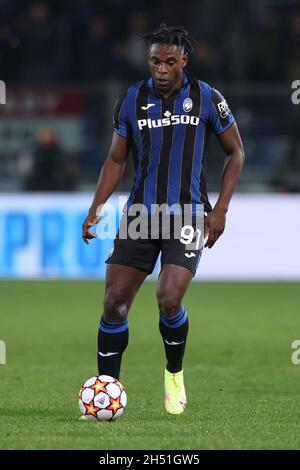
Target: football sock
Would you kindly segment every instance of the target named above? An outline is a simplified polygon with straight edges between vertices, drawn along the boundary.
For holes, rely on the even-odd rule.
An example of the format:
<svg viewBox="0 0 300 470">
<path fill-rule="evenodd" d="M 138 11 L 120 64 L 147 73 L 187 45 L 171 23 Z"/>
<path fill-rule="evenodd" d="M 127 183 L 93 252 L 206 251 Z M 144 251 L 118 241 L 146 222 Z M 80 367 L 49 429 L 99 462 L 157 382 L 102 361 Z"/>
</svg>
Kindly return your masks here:
<svg viewBox="0 0 300 470">
<path fill-rule="evenodd" d="M 122 355 L 128 344 L 128 321 L 127 319 L 119 323 L 111 323 L 104 320 L 102 315 L 98 335 L 98 368 L 99 374 L 108 375 L 113 377 L 119 379 Z"/>
<path fill-rule="evenodd" d="M 184 355 L 187 336 L 188 334 L 188 317 L 185 309 L 183 306 L 176 316 L 170 317 L 165 316 L 161 311 L 160 318 L 159 327 L 161 335 L 163 339 L 167 361 L 166 369 L 173 374 L 182 370 L 182 363 Z"/>
</svg>

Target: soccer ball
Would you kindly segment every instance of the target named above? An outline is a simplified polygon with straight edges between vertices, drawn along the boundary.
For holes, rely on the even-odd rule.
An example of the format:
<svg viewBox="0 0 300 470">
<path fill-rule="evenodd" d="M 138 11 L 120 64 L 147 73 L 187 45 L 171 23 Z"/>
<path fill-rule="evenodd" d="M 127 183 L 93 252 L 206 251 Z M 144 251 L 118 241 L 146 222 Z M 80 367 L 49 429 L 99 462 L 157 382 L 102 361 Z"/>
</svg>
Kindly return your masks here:
<svg viewBox="0 0 300 470">
<path fill-rule="evenodd" d="M 97 375 L 87 380 L 83 385 L 79 392 L 79 406 L 80 410 L 87 419 L 93 421 L 104 421 L 115 420 L 123 414 L 127 401 L 126 393 L 121 383 L 116 379 L 107 375 Z"/>
</svg>

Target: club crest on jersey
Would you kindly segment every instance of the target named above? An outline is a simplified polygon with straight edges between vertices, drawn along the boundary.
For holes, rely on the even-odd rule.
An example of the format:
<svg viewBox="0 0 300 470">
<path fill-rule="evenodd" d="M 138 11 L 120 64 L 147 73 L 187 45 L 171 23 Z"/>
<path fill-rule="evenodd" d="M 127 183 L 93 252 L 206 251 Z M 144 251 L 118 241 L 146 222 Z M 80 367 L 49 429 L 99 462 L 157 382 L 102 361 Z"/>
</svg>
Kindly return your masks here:
<svg viewBox="0 0 300 470">
<path fill-rule="evenodd" d="M 193 102 L 191 98 L 186 98 L 183 103 L 183 108 L 185 112 L 187 112 L 191 111 L 191 110 L 193 106 Z"/>
<path fill-rule="evenodd" d="M 225 99 L 222 100 L 222 101 L 217 104 L 218 109 L 220 116 L 220 117 L 224 119 L 224 118 L 228 117 L 231 112 L 227 103 Z"/>
</svg>

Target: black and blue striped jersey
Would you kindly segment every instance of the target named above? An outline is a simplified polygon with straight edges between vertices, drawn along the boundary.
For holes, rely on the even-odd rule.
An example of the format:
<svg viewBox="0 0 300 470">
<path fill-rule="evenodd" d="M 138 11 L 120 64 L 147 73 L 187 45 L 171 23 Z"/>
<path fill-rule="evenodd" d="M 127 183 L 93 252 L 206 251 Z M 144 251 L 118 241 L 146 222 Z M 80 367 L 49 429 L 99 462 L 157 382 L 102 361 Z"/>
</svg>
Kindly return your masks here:
<svg viewBox="0 0 300 470">
<path fill-rule="evenodd" d="M 115 132 L 129 141 L 134 161 L 135 171 L 134 183 L 127 204 L 127 208 L 136 203 L 144 204 L 150 214 L 152 204 L 161 204 L 165 203 L 171 206 L 175 204 L 189 204 L 194 214 L 201 203 L 207 212 L 212 209 L 207 196 L 205 170 L 208 138 L 211 132 L 219 135 L 226 131 L 234 123 L 234 118 L 223 95 L 205 82 L 190 77 L 188 73 L 184 72 L 183 86 L 166 99 L 155 90 L 152 78 L 137 83 L 130 87 L 125 94 L 118 99 L 114 109 L 114 120 Z"/>
</svg>

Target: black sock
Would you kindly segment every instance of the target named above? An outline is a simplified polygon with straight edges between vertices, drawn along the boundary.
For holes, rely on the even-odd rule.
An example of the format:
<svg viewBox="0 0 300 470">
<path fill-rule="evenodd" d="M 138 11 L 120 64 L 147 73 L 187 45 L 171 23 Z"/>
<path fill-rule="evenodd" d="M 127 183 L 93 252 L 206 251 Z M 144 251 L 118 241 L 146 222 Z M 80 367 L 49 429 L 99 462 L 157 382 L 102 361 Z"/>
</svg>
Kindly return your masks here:
<svg viewBox="0 0 300 470">
<path fill-rule="evenodd" d="M 167 360 L 167 365 L 166 367 L 169 372 L 174 373 L 178 372 L 182 370 L 182 363 L 184 355 L 187 336 L 188 334 L 188 319 L 186 311 L 183 306 L 179 313 L 174 317 L 168 317 L 160 313 L 159 329 L 164 342 L 165 351 Z"/>
<path fill-rule="evenodd" d="M 105 321 L 102 316 L 98 336 L 98 367 L 99 375 L 108 375 L 113 377 L 119 379 L 122 355 L 128 344 L 128 321 L 127 319 L 120 323 L 112 323 Z"/>
</svg>

